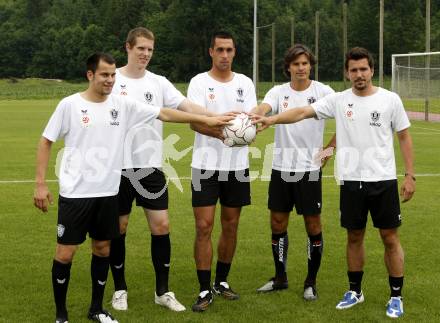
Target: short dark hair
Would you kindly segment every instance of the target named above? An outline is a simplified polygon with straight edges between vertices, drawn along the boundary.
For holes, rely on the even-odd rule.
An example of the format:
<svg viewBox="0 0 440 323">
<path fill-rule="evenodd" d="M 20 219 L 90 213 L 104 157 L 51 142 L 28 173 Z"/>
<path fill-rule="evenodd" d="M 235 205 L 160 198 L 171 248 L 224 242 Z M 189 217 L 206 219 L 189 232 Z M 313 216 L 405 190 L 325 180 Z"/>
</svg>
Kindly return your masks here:
<svg viewBox="0 0 440 323">
<path fill-rule="evenodd" d="M 110 54 L 102 52 L 95 52 L 95 53 L 89 56 L 87 60 L 86 67 L 87 65 L 87 71 L 91 71 L 95 73 L 101 60 L 111 65 L 115 64 L 116 62 L 115 60 Z"/>
<path fill-rule="evenodd" d="M 128 43 L 132 48 L 136 43 L 136 41 L 138 37 L 143 37 L 150 40 L 154 41 L 155 39 L 153 32 L 146 28 L 142 27 L 137 27 L 129 31 L 126 39 L 126 43 Z"/>
<path fill-rule="evenodd" d="M 211 37 L 210 48 L 214 48 L 216 38 L 226 39 L 230 39 L 233 41 L 233 45 L 235 48 L 235 40 L 232 34 L 226 31 L 220 31 L 213 33 Z"/>
<path fill-rule="evenodd" d="M 345 60 L 345 69 L 348 70 L 348 64 L 350 60 L 360 60 L 365 58 L 368 60 L 368 64 L 371 69 L 374 69 L 374 61 L 373 57 L 370 52 L 366 49 L 362 47 L 353 47 L 346 53 Z"/>
<path fill-rule="evenodd" d="M 286 76 L 290 77 L 289 67 L 291 63 L 299 57 L 299 56 L 305 54 L 308 59 L 311 66 L 313 66 L 316 64 L 316 60 L 313 54 L 309 48 L 302 44 L 295 44 L 286 51 L 284 58 L 284 67 L 283 71 Z"/>
</svg>

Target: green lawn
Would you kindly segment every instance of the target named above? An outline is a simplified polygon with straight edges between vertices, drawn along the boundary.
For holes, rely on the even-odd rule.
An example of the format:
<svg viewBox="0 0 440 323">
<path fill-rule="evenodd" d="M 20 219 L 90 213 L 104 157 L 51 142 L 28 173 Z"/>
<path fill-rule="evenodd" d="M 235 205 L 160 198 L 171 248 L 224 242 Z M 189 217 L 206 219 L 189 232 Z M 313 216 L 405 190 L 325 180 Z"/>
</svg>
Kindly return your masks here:
<svg viewBox="0 0 440 323">
<path fill-rule="evenodd" d="M 293 215 L 289 228 L 290 245 L 288 266 L 289 290 L 268 295 L 257 295 L 255 289 L 273 275 L 273 270 L 268 212 L 266 208 L 268 182 L 260 179 L 252 182 L 252 205 L 243 209 L 240 226 L 238 247 L 229 278 L 232 287 L 242 295 L 239 301 L 229 302 L 217 297 L 207 313 L 198 314 L 187 311 L 183 313 L 173 313 L 154 305 L 154 273 L 150 258 L 150 235 L 142 212 L 137 207 L 132 215 L 127 238 L 127 277 L 129 288 L 129 312 L 115 314 L 121 322 L 379 322 L 385 321 L 385 304 L 389 295 L 386 271 L 383 262 L 383 249 L 377 232 L 369 223 L 366 239 L 367 259 L 363 285 L 366 301 L 355 308 L 338 312 L 334 306 L 347 288 L 345 257 L 345 231 L 339 227 L 338 207 L 339 195 L 334 179 L 326 176 L 323 181 L 323 218 L 325 245 L 323 260 L 318 279 L 319 299 L 309 304 L 302 300 L 302 285 L 306 272 L 306 236 L 301 218 Z M 29 182 L 18 183 L 2 182 L 13 180 L 32 180 L 34 176 L 35 150 L 41 132 L 58 100 L 2 100 L 0 104 L 0 147 L 0 201 L 1 211 L 0 248 L 1 252 L 0 283 L 4 296 L 0 304 L 0 322 L 51 322 L 54 317 L 50 272 L 56 239 L 56 204 L 45 214 L 40 213 L 32 204 L 33 184 Z M 412 201 L 402 205 L 403 225 L 400 231 L 406 262 L 404 293 L 405 301 L 405 322 L 437 322 L 440 305 L 438 258 L 435 246 L 439 232 L 437 208 L 440 155 L 440 124 L 414 122 L 411 130 L 414 140 L 417 177 L 417 191 Z M 197 295 L 198 286 L 192 254 L 194 231 L 194 223 L 190 201 L 190 185 L 188 179 L 182 179 L 183 193 L 170 184 L 170 211 L 172 254 L 170 285 L 180 301 L 189 308 Z M 90 299 L 90 279 L 89 274 L 90 248 L 88 241 L 81 246 L 74 260 L 68 298 L 70 322 L 87 322 L 85 317 Z M 166 125 L 165 134 L 176 133 L 181 137 L 176 149 L 181 150 L 192 145 L 193 135 L 186 125 Z M 181 178 L 189 176 L 190 153 L 184 158 L 172 164 Z M 273 130 L 268 130 L 261 135 L 254 146 L 264 153 L 266 145 L 272 142 Z M 251 170 L 261 172 L 264 158 L 251 158 Z M 113 287 L 110 275 L 105 297 L 106 304 L 110 299 Z M 327 122 L 326 141 L 334 131 L 334 122 Z M 55 179 L 53 154 L 48 174 L 48 179 Z M 217 216 L 213 237 L 216 243 L 219 231 L 219 220 Z M 324 170 L 324 175 L 331 176 L 333 165 L 331 161 Z M 57 184 L 52 181 L 49 185 L 53 193 L 57 195 Z M 403 172 L 398 151 L 398 173 Z M 55 151 L 62 147 L 58 142 Z"/>
</svg>

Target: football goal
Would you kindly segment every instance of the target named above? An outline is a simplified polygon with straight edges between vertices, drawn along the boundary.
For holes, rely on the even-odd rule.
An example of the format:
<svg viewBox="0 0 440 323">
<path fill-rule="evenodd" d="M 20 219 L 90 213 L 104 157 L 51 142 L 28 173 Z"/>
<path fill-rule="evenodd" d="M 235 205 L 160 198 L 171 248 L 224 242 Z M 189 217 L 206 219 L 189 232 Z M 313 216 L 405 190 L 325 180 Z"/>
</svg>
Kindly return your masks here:
<svg viewBox="0 0 440 323">
<path fill-rule="evenodd" d="M 396 54 L 392 55 L 392 91 L 397 92 L 402 99 L 406 110 L 410 118 L 429 121 L 440 121 L 440 52 L 431 52 L 427 53 Z"/>
</svg>

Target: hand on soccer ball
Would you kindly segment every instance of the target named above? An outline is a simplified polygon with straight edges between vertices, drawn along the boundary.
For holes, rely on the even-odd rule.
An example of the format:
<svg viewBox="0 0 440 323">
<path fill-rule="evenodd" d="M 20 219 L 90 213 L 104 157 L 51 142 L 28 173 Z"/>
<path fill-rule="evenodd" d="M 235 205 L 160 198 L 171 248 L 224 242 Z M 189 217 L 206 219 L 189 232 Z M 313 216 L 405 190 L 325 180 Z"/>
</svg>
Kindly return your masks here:
<svg viewBox="0 0 440 323">
<path fill-rule="evenodd" d="M 256 133 L 256 128 L 249 117 L 249 115 L 245 113 L 238 113 L 235 117 L 229 124 L 224 127 L 223 132 L 223 136 L 224 138 L 223 143 L 229 147 L 249 145 L 255 139 Z"/>
<path fill-rule="evenodd" d="M 275 122 L 272 116 L 270 117 L 268 117 L 256 114 L 252 114 L 250 115 L 252 122 L 253 125 L 258 125 L 257 131 L 258 133 L 264 130 L 274 124 Z"/>
</svg>

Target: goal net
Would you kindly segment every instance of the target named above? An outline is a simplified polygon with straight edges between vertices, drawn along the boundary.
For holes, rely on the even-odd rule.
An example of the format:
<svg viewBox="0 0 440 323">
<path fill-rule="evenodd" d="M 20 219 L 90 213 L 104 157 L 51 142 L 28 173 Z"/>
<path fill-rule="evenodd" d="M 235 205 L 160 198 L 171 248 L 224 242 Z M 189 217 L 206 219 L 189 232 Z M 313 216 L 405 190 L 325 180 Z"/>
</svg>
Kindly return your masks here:
<svg viewBox="0 0 440 323">
<path fill-rule="evenodd" d="M 440 121 L 440 52 L 432 52 L 428 53 L 392 54 L 392 91 L 396 92 L 401 98 L 407 111 L 408 115 L 411 119 L 416 119 L 430 121 Z"/>
</svg>

